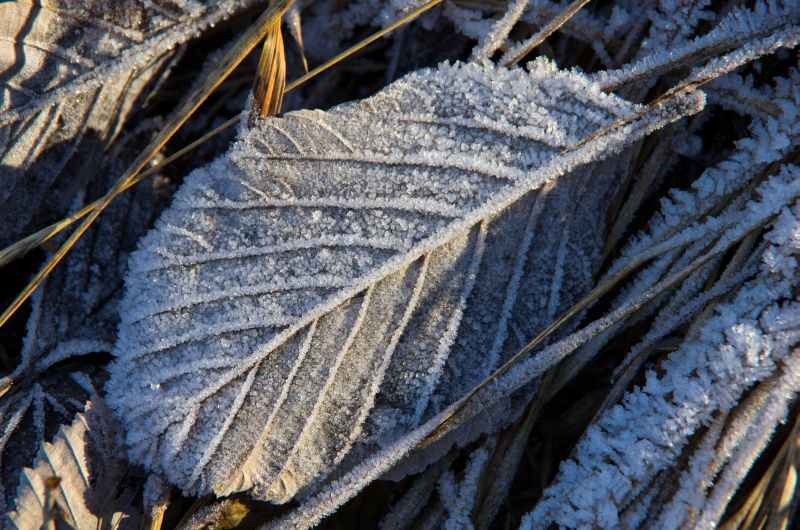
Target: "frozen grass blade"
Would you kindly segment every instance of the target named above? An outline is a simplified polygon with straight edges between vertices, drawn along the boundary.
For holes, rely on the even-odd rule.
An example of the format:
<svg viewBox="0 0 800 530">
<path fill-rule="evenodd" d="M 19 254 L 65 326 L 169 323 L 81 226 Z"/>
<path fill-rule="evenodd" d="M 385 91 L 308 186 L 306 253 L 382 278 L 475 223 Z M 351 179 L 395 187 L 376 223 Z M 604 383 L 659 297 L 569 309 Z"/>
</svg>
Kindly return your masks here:
<svg viewBox="0 0 800 530">
<path fill-rule="evenodd" d="M 508 6 L 503 16 L 493 24 L 492 28 L 480 41 L 473 51 L 471 60 L 477 62 L 487 62 L 495 52 L 504 43 L 513 27 L 521 17 L 529 2 L 528 0 L 513 0 Z"/>
<path fill-rule="evenodd" d="M 797 506 L 796 494 L 797 484 L 798 458 L 800 454 L 800 417 L 795 409 L 792 427 L 780 444 L 778 451 L 761 476 L 747 490 L 743 490 L 733 499 L 726 518 L 719 525 L 720 529 L 729 530 L 740 528 L 789 528 Z M 761 384 L 766 387 L 770 382 Z"/>
</svg>

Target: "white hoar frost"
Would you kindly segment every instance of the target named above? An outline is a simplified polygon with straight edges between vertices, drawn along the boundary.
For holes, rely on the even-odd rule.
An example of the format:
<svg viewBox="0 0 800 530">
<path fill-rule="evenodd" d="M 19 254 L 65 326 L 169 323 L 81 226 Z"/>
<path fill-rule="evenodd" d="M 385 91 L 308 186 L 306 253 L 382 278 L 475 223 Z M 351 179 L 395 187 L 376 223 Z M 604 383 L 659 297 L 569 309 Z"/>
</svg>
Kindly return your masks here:
<svg viewBox="0 0 800 530">
<path fill-rule="evenodd" d="M 774 394 L 777 409 L 786 414 L 787 405 L 800 390 L 800 383 L 795 372 L 800 355 L 798 329 L 800 322 L 800 303 L 796 298 L 800 249 L 800 202 L 790 207 L 784 207 L 765 238 L 770 244 L 762 256 L 759 276 L 744 284 L 728 301 L 716 306 L 713 316 L 701 327 L 698 338 L 687 341 L 660 364 L 659 371 L 648 370 L 645 384 L 627 393 L 621 403 L 608 410 L 588 429 L 577 446 L 574 457 L 562 463 L 559 473 L 533 511 L 523 518 L 520 529 L 547 528 L 554 523 L 562 527 L 634 528 L 640 526 L 640 511 L 648 511 L 647 488 L 659 473 L 674 465 L 691 438 L 718 415 L 732 410 L 750 386 L 775 374 L 783 375 L 781 392 Z M 694 509 L 703 508 L 704 496 L 695 493 L 687 506 L 685 498 L 676 497 L 666 514 L 655 519 L 663 527 L 685 527 L 684 518 Z M 796 180 L 799 175 L 796 167 L 784 168 L 785 180 Z M 746 472 L 753 458 L 732 469 Z M 719 520 L 706 520 L 697 527 L 712 527 Z M 649 510 L 657 514 L 659 508 L 651 505 Z M 713 514 L 721 518 L 721 510 Z"/>
<path fill-rule="evenodd" d="M 604 127 L 643 109 L 601 90 L 584 76 L 538 61 L 529 72 L 466 63 L 415 72 L 365 101 L 343 105 L 329 112 L 300 111 L 244 129 L 228 154 L 189 175 L 174 201 L 132 256 L 107 400 L 128 428 L 126 439 L 131 459 L 193 494 L 249 490 L 255 497 L 280 502 L 319 490 L 328 478 L 340 477 L 381 447 L 405 448 L 402 437 L 474 386 L 552 319 L 551 311 L 566 308 L 590 288 L 602 233 L 603 209 L 619 178 L 615 171 L 570 170 L 618 152 L 624 145 L 703 106 L 702 94 L 682 96 L 564 154 L 560 151 Z M 389 463 L 403 457 L 402 451 L 381 460 Z"/>
</svg>

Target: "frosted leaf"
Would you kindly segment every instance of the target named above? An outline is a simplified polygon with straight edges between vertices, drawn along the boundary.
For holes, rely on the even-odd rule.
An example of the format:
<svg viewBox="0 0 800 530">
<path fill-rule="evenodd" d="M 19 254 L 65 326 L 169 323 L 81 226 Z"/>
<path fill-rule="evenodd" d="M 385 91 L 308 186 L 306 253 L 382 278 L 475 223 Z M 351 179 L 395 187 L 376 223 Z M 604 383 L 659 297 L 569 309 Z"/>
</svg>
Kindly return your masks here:
<svg viewBox="0 0 800 530">
<path fill-rule="evenodd" d="M 94 395 L 93 402 L 87 403 L 85 412 L 78 414 L 72 424 L 61 427 L 52 442 L 43 442 L 39 456 L 34 466 L 23 470 L 14 510 L 7 514 L 9 528 L 27 529 L 44 527 L 50 517 L 56 517 L 49 523 L 58 525 L 61 519 L 74 528 L 134 528 L 140 515 L 128 510 L 136 490 L 119 491 L 127 466 L 122 456 L 118 429 L 100 398 Z"/>
<path fill-rule="evenodd" d="M 547 315 L 572 302 L 590 287 L 603 217 L 601 207 L 572 212 L 578 203 L 599 205 L 615 184 L 614 172 L 570 171 L 580 165 L 609 156 L 657 127 L 701 108 L 702 94 L 689 94 L 562 154 L 562 150 L 612 123 L 641 111 L 640 107 L 602 92 L 584 77 L 541 61 L 529 72 L 462 63 L 414 73 L 367 100 L 338 107 L 331 112 L 301 111 L 245 129 L 228 154 L 189 176 L 172 204 L 132 256 L 107 400 L 129 429 L 126 438 L 132 460 L 160 473 L 187 492 L 225 494 L 248 489 L 255 497 L 280 502 L 315 491 L 334 469 L 339 477 L 381 448 L 412 446 L 403 436 L 459 398 L 550 321 Z M 396 462 L 404 453 L 393 453 L 383 462 Z M 540 281 L 540 273 L 558 280 Z"/>
<path fill-rule="evenodd" d="M 162 519 L 165 512 L 169 505 L 172 487 L 163 480 L 163 478 L 155 474 L 149 474 L 142 487 L 142 499 L 143 511 L 146 517 L 151 521 Z"/>
<path fill-rule="evenodd" d="M 86 182 L 99 175 L 98 161 L 124 125 L 136 102 L 161 74 L 172 56 L 171 50 L 192 38 L 200 31 L 256 3 L 251 0 L 230 0 L 207 3 L 183 0 L 171 2 L 108 2 L 104 0 L 55 0 L 43 5 L 38 1 L 0 2 L 0 35 L 5 43 L 0 50 L 0 224 L 0 247 L 17 240 L 32 222 L 38 225 L 54 220 L 52 216 L 65 213 L 75 195 Z"/>
<path fill-rule="evenodd" d="M 649 269 L 637 286 L 620 296 L 614 304 L 615 309 L 571 334 L 538 351 L 535 355 L 521 358 L 502 374 L 492 380 L 491 385 L 479 388 L 459 414 L 466 415 L 473 414 L 533 380 L 590 341 L 603 335 L 640 310 L 666 291 L 686 280 L 685 272 L 695 270 L 715 259 L 758 227 L 768 223 L 800 197 L 800 183 L 797 166 L 785 166 L 780 173 L 766 180 L 756 191 L 759 198 L 745 203 L 736 200 L 717 224 L 715 218 L 709 225 L 720 229 L 715 232 L 704 226 L 675 237 L 678 243 L 667 242 L 667 248 L 682 248 L 681 259 L 677 259 L 671 267 L 655 267 L 656 275 Z M 779 260 L 781 267 L 788 270 L 795 266 L 793 259 L 783 257 Z"/>
<path fill-rule="evenodd" d="M 128 256 L 137 241 L 146 231 L 159 207 L 164 207 L 158 184 L 144 183 L 135 189 L 119 197 L 105 212 L 103 222 L 93 226 L 32 296 L 31 313 L 28 318 L 25 337 L 19 353 L 19 362 L 13 371 L 0 379 L 0 388 L 23 378 L 34 377 L 60 361 L 92 353 L 110 353 L 115 340 L 118 321 L 117 305 L 122 294 L 123 277 L 127 267 Z M 111 184 L 104 179 L 90 184 L 83 196 L 104 192 Z"/>
<path fill-rule="evenodd" d="M 0 433 L 0 511 L 6 514 L 13 504 L 13 497 L 18 487 L 23 467 L 32 465 L 39 444 L 53 437 L 61 424 L 70 422 L 76 412 L 83 410 L 86 400 L 95 390 L 87 373 L 80 372 L 68 374 L 55 371 L 34 381 L 24 381 L 14 386 L 0 398 L 0 418 L 3 418 L 3 427 Z"/>
</svg>

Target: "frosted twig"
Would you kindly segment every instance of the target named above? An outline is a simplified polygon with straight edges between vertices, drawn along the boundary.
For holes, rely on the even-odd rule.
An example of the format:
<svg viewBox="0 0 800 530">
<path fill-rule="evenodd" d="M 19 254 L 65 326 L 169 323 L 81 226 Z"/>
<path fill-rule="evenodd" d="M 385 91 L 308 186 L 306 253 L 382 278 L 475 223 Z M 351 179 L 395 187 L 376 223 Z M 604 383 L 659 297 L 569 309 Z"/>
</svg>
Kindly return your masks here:
<svg viewBox="0 0 800 530">
<path fill-rule="evenodd" d="M 489 33 L 482 38 L 474 49 L 472 53 L 471 61 L 482 63 L 488 61 L 496 50 L 504 43 L 513 27 L 518 21 L 522 15 L 529 1 L 530 0 L 513 0 L 502 17 L 493 25 Z"/>
</svg>

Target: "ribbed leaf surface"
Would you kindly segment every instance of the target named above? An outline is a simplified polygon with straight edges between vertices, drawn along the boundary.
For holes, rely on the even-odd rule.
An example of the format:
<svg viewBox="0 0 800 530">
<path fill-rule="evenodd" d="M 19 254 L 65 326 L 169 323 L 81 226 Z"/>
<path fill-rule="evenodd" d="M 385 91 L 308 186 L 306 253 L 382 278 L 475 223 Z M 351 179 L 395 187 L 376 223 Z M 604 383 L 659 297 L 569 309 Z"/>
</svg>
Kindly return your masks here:
<svg viewBox="0 0 800 530">
<path fill-rule="evenodd" d="M 162 473 L 186 491 L 222 494 L 249 489 L 257 497 L 280 502 L 316 488 L 334 469 L 345 470 L 354 457 L 399 438 L 480 381 L 590 285 L 606 199 L 615 182 L 614 174 L 597 166 L 567 174 L 576 166 L 607 157 L 655 128 L 699 108 L 700 97 L 682 98 L 565 153 L 561 150 L 642 109 L 601 91 L 584 77 L 540 61 L 529 72 L 474 65 L 448 65 L 411 74 L 371 98 L 326 112 L 302 111 L 246 129 L 227 155 L 188 176 L 172 205 L 132 257 L 108 398 L 123 420 L 133 460 Z"/>
</svg>

